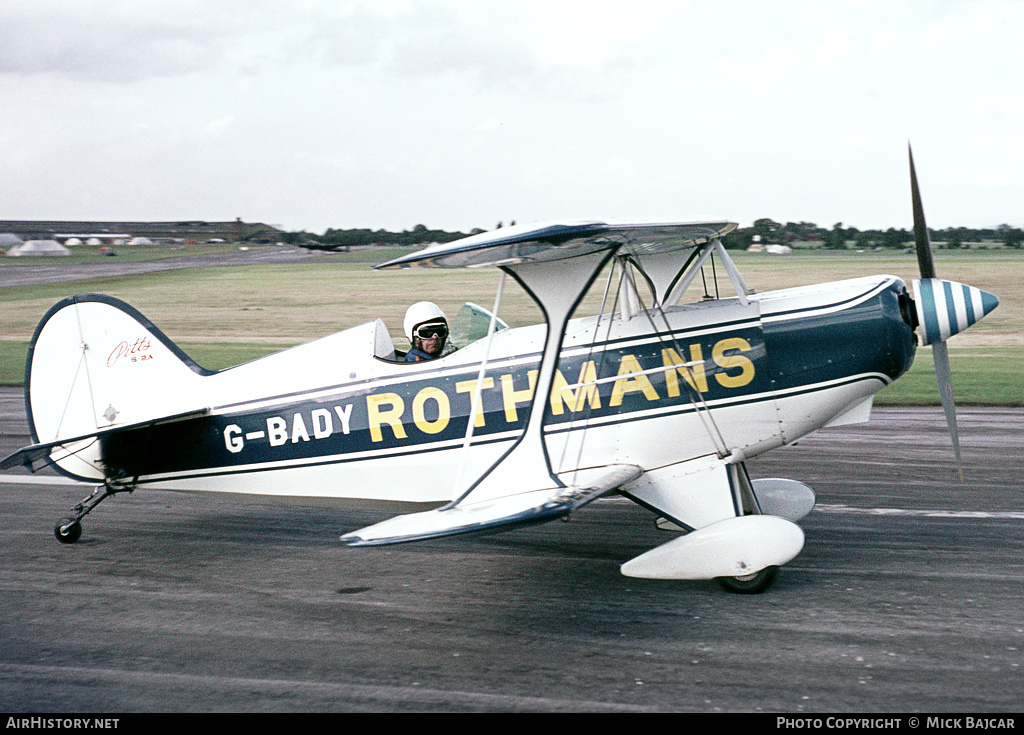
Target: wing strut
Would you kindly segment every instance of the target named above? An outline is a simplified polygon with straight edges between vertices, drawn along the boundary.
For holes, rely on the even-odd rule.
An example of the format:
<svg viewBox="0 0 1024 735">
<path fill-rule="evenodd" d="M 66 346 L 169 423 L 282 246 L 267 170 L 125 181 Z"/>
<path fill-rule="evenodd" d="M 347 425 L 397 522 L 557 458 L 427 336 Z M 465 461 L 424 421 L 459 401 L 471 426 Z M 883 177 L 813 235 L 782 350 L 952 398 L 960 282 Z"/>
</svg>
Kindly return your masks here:
<svg viewBox="0 0 1024 735">
<path fill-rule="evenodd" d="M 526 262 L 500 266 L 520 283 L 541 308 L 547 320 L 547 332 L 533 399 L 530 404 L 526 427 L 520 438 L 493 466 L 483 473 L 455 503 L 461 503 L 471 494 L 474 502 L 500 497 L 531 488 L 564 487 L 552 468 L 544 439 L 543 424 L 547 399 L 551 392 L 568 321 L 589 287 L 617 249 L 612 248 L 565 259 L 540 263 Z M 514 475 L 498 470 L 515 467 Z"/>
<path fill-rule="evenodd" d="M 341 537 L 343 542 L 351 546 L 392 544 L 466 533 L 490 531 L 562 517 L 608 492 L 640 477 L 642 468 L 632 465 L 610 465 L 582 473 L 583 479 L 573 476 L 571 486 L 563 482 L 552 468 L 543 433 L 543 421 L 569 318 L 593 281 L 615 252 L 611 249 L 567 259 L 542 263 L 524 263 L 501 267 L 518 281 L 542 308 L 547 320 L 547 334 L 525 430 L 515 444 L 462 494 L 446 506 L 435 510 L 395 517 Z"/>
<path fill-rule="evenodd" d="M 715 238 L 705 246 L 698 259 L 689 269 L 687 274 L 679 281 L 663 301 L 659 302 L 659 305 L 673 305 L 679 300 L 692 283 L 698 274 L 702 273 L 702 267 L 704 263 L 713 253 L 718 255 L 724 266 L 739 300 L 743 306 L 748 306 L 747 296 L 750 291 L 735 265 L 728 256 L 719 238 Z"/>
</svg>

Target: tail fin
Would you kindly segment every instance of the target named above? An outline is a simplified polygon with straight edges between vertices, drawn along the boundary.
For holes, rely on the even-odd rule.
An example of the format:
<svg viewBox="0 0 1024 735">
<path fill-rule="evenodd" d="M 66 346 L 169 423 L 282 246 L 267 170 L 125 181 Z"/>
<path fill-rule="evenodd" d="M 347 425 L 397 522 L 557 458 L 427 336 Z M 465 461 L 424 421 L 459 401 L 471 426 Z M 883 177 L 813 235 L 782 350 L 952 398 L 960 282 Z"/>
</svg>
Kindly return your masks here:
<svg viewBox="0 0 1024 735">
<path fill-rule="evenodd" d="M 133 307 L 110 296 L 88 294 L 68 297 L 51 308 L 38 325 L 29 349 L 25 381 L 26 406 L 33 439 L 37 442 L 52 442 L 178 414 L 204 405 L 201 378 L 212 373 L 197 365 Z M 97 443 L 50 456 L 59 469 L 77 478 L 90 480 L 104 477 Z"/>
</svg>

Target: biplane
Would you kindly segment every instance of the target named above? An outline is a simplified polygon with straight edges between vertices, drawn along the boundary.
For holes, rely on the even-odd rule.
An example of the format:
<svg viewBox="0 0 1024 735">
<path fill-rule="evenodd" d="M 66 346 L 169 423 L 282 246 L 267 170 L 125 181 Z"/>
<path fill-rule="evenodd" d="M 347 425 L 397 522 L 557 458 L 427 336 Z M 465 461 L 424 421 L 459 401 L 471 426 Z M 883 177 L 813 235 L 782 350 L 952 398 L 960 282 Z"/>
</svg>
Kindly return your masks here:
<svg viewBox="0 0 1024 735">
<path fill-rule="evenodd" d="M 410 511 L 340 537 L 350 546 L 373 546 L 500 530 L 562 518 L 613 492 L 648 508 L 673 539 L 621 565 L 624 575 L 660 579 L 716 579 L 731 592 L 761 592 L 802 548 L 805 537 L 797 522 L 815 506 L 814 491 L 796 479 L 750 479 L 744 461 L 829 426 L 868 420 L 874 394 L 908 371 L 918 343 L 931 346 L 959 466 L 958 442 L 944 341 L 996 308 L 997 298 L 974 287 L 937 279 L 911 157 L 915 229 L 922 278 L 909 285 L 889 274 L 756 294 L 747 286 L 720 239 L 737 226 L 727 221 L 653 223 L 575 222 L 509 227 L 421 250 L 376 267 L 497 268 L 500 280 L 494 309 L 467 304 L 450 325 L 457 351 L 429 362 L 405 363 L 380 319 L 217 373 L 201 368 L 133 307 L 103 294 L 71 296 L 50 308 L 33 335 L 26 368 L 25 399 L 34 444 L 4 459 L 1 467 L 50 467 L 97 488 L 54 527 L 56 538 L 68 544 L 80 538 L 82 518 L 110 495 L 142 488 Z M 545 324 L 512 329 L 498 316 L 507 277 L 517 282 L 541 308 Z M 695 301 L 683 297 L 711 265 L 731 293 L 702 293 Z M 590 289 L 603 294 L 597 314 L 576 314 Z"/>
</svg>

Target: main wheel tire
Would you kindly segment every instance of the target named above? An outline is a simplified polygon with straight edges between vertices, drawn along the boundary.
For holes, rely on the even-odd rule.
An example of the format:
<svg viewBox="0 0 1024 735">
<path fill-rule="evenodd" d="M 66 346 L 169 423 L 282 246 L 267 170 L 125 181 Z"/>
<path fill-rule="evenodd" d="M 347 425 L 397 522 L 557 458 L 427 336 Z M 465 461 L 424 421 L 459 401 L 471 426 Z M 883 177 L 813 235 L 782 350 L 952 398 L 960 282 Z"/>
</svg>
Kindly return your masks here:
<svg viewBox="0 0 1024 735">
<path fill-rule="evenodd" d="M 721 587 L 729 592 L 741 594 L 759 594 L 764 592 L 774 583 L 779 566 L 770 566 L 753 574 L 735 577 L 720 577 L 716 578 Z"/>
<path fill-rule="evenodd" d="M 54 528 L 55 537 L 62 543 L 69 544 L 73 544 L 80 538 L 82 530 L 80 523 L 71 518 L 61 518 L 56 524 Z"/>
</svg>

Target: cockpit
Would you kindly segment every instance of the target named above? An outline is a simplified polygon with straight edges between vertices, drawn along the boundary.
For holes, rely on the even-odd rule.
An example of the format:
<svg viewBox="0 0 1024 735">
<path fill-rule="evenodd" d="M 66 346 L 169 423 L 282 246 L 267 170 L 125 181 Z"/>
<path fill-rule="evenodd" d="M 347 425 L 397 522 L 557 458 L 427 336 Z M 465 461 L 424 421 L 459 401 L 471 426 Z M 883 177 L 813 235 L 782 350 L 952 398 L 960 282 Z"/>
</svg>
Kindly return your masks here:
<svg viewBox="0 0 1024 735">
<path fill-rule="evenodd" d="M 467 301 L 450 322 L 448 339 L 440 359 L 477 341 L 487 337 L 492 320 L 492 313 L 485 308 Z M 406 354 L 405 350 L 397 350 L 387 329 L 381 321 L 376 331 L 374 357 L 385 362 L 402 363 Z M 498 317 L 493 316 L 495 333 L 509 329 L 509 325 Z"/>
</svg>

